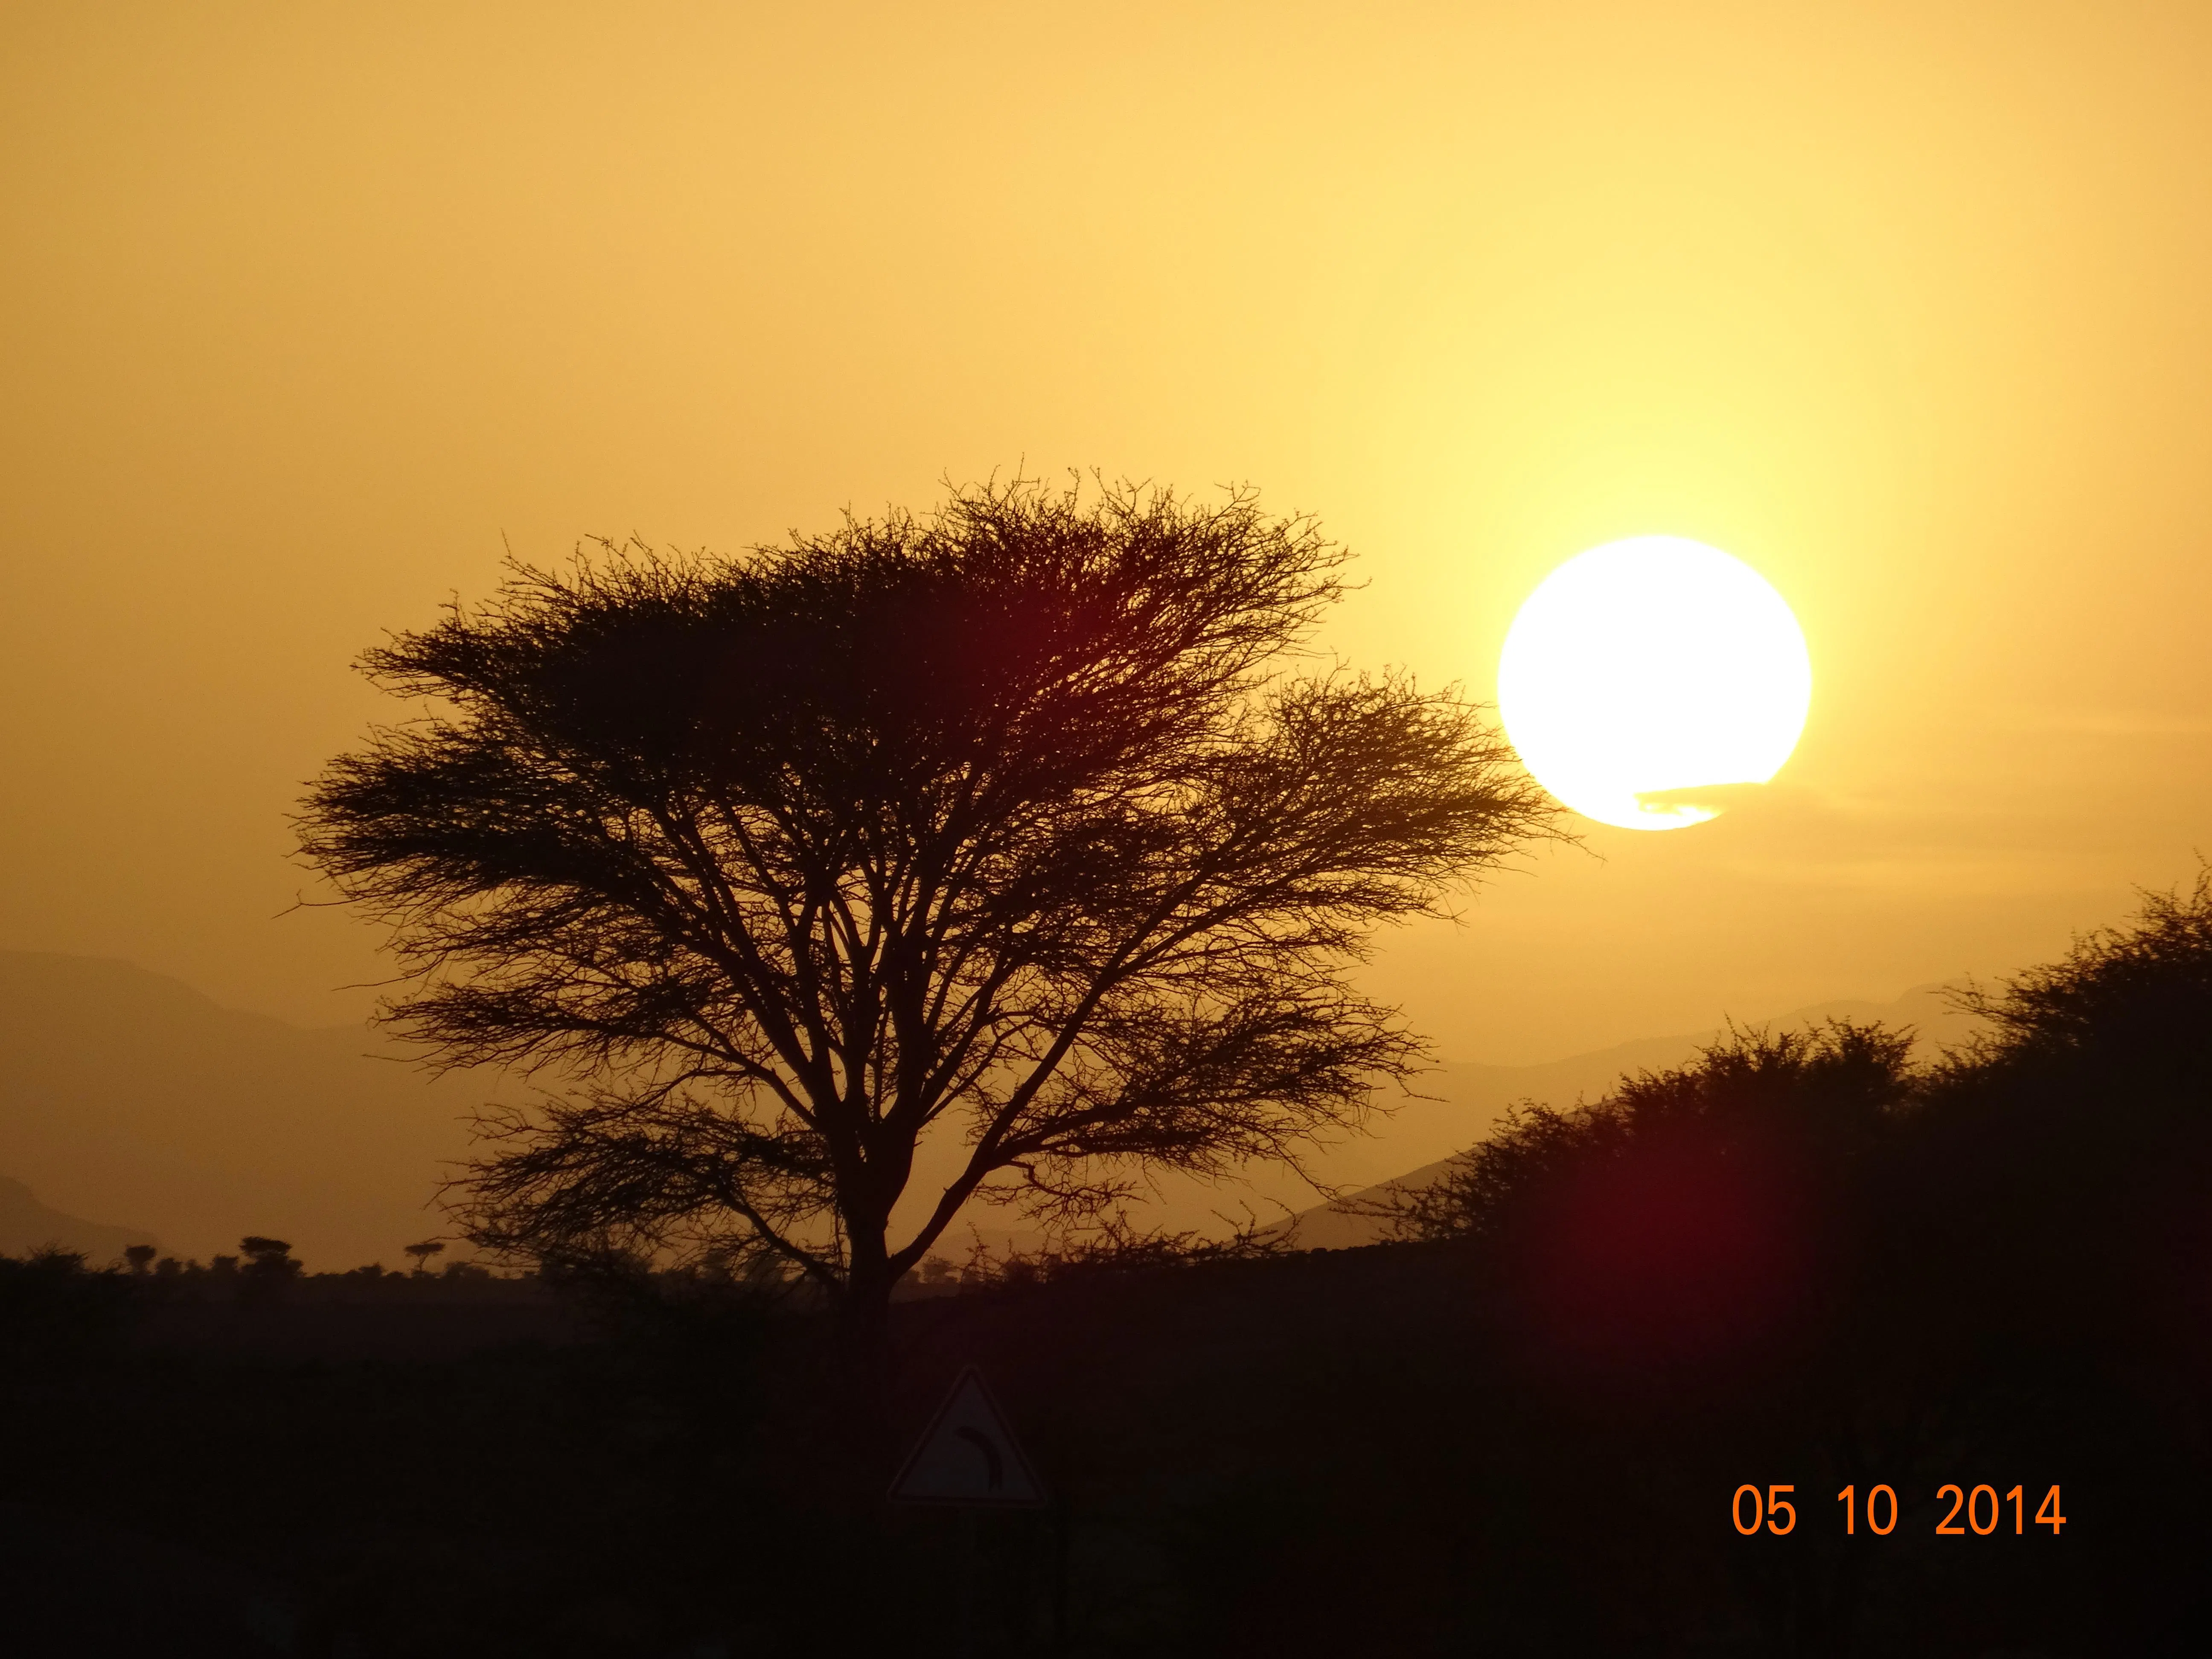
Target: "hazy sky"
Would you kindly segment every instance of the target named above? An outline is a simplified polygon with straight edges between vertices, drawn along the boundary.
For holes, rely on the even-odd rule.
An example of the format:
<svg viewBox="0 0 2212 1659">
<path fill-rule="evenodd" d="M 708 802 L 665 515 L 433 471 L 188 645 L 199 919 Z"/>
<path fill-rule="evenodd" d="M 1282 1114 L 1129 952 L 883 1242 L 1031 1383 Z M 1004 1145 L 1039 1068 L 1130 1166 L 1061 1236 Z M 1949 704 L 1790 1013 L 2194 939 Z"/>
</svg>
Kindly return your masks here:
<svg viewBox="0 0 2212 1659">
<path fill-rule="evenodd" d="M 1796 606 L 1814 653 L 1814 714 L 1800 752 L 1756 805 L 1673 835 L 1603 830 L 1489 889 L 1463 927 L 1395 935 L 1373 972 L 1450 1056 L 1511 1062 L 2043 958 L 2212 851 L 2212 9 L 2201 4 L 1668 4 L 945 6 L 82 4 L 0 4 L 0 527 L 6 561 L 0 946 L 116 956 L 181 976 L 233 1005 L 328 1024 L 364 1010 L 375 939 L 339 913 L 278 914 L 303 887 L 283 819 L 302 782 L 380 712 L 348 665 L 362 647 L 491 586 L 503 549 L 550 560 L 586 532 L 730 549 L 938 493 L 939 478 L 1087 466 L 1194 489 L 1246 479 L 1352 546 L 1365 586 L 1331 627 L 1333 647 L 1488 695 L 1516 605 L 1557 562 L 1598 541 L 1655 531 L 1705 538 L 1753 563 Z"/>
</svg>

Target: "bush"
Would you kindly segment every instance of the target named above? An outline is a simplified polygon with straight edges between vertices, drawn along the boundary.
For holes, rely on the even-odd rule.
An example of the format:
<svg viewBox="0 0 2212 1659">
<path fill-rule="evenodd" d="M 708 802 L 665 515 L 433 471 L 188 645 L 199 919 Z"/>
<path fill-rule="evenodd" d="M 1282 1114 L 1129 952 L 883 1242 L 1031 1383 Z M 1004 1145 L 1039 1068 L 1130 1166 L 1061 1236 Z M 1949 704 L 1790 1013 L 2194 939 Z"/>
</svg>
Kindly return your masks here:
<svg viewBox="0 0 2212 1659">
<path fill-rule="evenodd" d="M 140 1306 L 138 1288 L 125 1271 L 115 1267 L 88 1269 L 83 1255 L 50 1245 L 20 1256 L 0 1255 L 0 1367 L 14 1377 L 84 1360 L 108 1349 L 125 1332 Z"/>
</svg>

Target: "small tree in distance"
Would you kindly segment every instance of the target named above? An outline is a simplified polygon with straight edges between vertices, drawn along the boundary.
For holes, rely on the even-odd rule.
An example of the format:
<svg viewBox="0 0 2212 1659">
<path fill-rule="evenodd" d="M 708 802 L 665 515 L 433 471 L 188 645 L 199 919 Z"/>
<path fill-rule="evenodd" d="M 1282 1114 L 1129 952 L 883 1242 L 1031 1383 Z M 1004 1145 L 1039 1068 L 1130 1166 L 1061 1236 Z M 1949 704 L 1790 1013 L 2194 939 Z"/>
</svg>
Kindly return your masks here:
<svg viewBox="0 0 2212 1659">
<path fill-rule="evenodd" d="M 247 1236 L 240 1241 L 240 1249 L 251 1269 L 281 1274 L 297 1271 L 299 1264 L 290 1256 L 291 1247 L 289 1242 L 262 1236 Z"/>
<path fill-rule="evenodd" d="M 1256 1158 L 1297 1165 L 1314 1135 L 1360 1125 L 1375 1087 L 1418 1068 L 1418 1042 L 1346 981 L 1376 923 L 1440 912 L 1452 890 L 1553 825 L 1553 809 L 1476 708 L 1455 696 L 1302 660 L 1301 641 L 1340 592 L 1340 552 L 1307 520 L 1268 518 L 1247 490 L 1201 507 L 1158 489 L 1051 489 L 1027 482 L 960 490 L 933 516 L 896 514 L 733 560 L 602 544 L 562 573 L 518 567 L 497 599 L 368 653 L 365 672 L 395 695 L 437 700 L 440 710 L 333 763 L 306 804 L 304 848 L 344 893 L 389 923 L 418 984 L 389 1014 L 446 1063 L 544 1066 L 574 1086 L 541 1107 L 487 1120 L 488 1145 L 457 1189 L 474 1242 L 549 1264 L 613 1256 L 773 1261 L 826 1289 L 865 1327 L 970 1200 L 1015 1202 L 1052 1227 L 1112 1226 L 1151 1172 L 1221 1176 Z M 958 1158 L 901 1237 L 891 1222 L 928 1136 L 957 1136 Z"/>
<path fill-rule="evenodd" d="M 241 1291 L 255 1299 L 271 1299 L 283 1294 L 285 1287 L 300 1276 L 303 1265 L 290 1255 L 291 1246 L 288 1242 L 264 1236 L 247 1236 L 240 1242 L 245 1261 L 240 1270 Z"/>
<path fill-rule="evenodd" d="M 404 1254 L 413 1259 L 414 1264 L 413 1271 L 419 1275 L 427 1273 L 430 1258 L 444 1251 L 446 1246 L 441 1241 L 429 1240 L 409 1244 L 404 1248 Z"/>
</svg>

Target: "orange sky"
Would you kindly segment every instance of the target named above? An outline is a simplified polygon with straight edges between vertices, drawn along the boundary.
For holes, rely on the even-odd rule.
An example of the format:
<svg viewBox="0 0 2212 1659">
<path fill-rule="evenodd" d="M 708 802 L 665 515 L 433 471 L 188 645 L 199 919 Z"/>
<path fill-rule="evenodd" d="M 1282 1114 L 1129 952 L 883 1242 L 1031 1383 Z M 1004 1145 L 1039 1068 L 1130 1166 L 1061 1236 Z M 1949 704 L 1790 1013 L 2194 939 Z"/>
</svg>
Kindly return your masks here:
<svg viewBox="0 0 2212 1659">
<path fill-rule="evenodd" d="M 359 648 L 493 582 L 502 547 L 550 559 L 586 532 L 729 549 L 891 501 L 926 506 L 941 477 L 1084 465 L 1193 487 L 1248 479 L 1352 544 L 1366 581 L 1328 642 L 1485 695 L 1517 601 L 1558 561 L 1595 542 L 1653 531 L 1708 539 L 1758 567 L 1796 607 L 1814 657 L 1814 710 L 1800 753 L 1757 805 L 1676 835 L 1605 830 L 1489 890 L 1465 927 L 1395 936 L 1373 972 L 1449 1056 L 1512 1063 L 2042 958 L 2212 850 L 2212 9 L 2199 4 L 1641 4 L 738 7 L 726 4 L 82 5 L 0 5 L 0 518 L 9 583 L 0 614 L 0 946 L 119 956 L 295 1022 L 336 1023 L 365 1009 L 374 938 L 338 913 L 276 915 L 301 886 L 283 819 L 301 782 L 379 711 L 346 666 Z"/>
</svg>

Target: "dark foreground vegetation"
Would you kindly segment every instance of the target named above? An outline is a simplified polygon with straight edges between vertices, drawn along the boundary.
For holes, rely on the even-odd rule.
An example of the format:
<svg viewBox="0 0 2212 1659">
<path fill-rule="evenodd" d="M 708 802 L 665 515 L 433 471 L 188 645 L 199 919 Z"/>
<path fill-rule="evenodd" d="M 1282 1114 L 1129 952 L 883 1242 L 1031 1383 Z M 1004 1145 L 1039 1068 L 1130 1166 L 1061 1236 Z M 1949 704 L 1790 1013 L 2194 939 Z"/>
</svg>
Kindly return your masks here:
<svg viewBox="0 0 2212 1659">
<path fill-rule="evenodd" d="M 1736 1039 L 1678 1072 L 1633 1079 L 1595 1107 L 1526 1111 L 1399 1217 L 1407 1241 L 1368 1249 L 1173 1265 L 1045 1261 L 1006 1281 L 895 1308 L 893 1419 L 909 1436 L 965 1363 L 983 1367 L 1058 1499 L 1050 1512 L 984 1516 L 964 1583 L 975 1655 L 2145 1655 L 2201 1653 L 2212 1640 L 2212 887 L 2202 885 L 1985 1000 L 1996 1035 L 1980 1051 L 1917 1069 L 1898 1035 L 1859 1028 Z M 614 1288 L 425 1274 L 300 1277 L 267 1249 L 219 1274 L 132 1274 L 53 1257 L 0 1263 L 0 1523 L 11 1654 L 578 1655 L 944 1655 L 959 1651 L 966 1522 L 851 1502 L 883 1469 L 845 1431 L 811 1317 L 699 1273 Z M 1795 1504 L 1794 1527 L 1742 1534 L 1748 1486 Z M 1867 1504 L 1876 1486 L 1896 1493 L 1894 1529 L 1876 1535 Z"/>
</svg>

